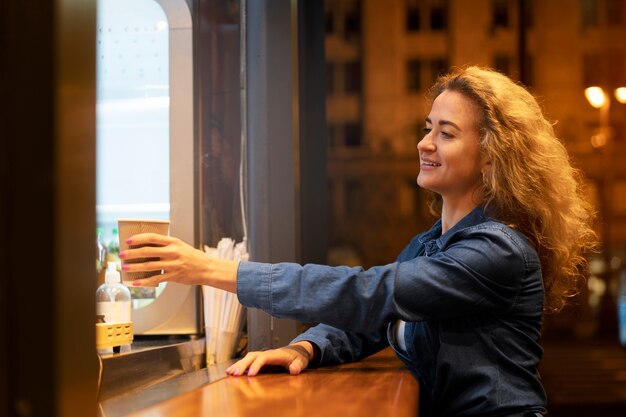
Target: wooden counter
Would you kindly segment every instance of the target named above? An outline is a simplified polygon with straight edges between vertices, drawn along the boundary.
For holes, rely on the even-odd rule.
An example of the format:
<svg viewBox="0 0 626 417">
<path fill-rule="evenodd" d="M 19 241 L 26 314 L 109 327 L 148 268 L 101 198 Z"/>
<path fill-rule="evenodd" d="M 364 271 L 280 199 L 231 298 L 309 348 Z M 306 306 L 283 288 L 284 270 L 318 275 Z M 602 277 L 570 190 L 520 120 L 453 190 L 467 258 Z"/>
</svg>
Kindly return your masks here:
<svg viewBox="0 0 626 417">
<path fill-rule="evenodd" d="M 389 348 L 382 352 L 357 363 L 317 369 L 308 369 L 296 377 L 283 372 L 266 372 L 254 377 L 225 377 L 132 414 L 133 417 L 181 417 L 188 416 L 269 417 L 296 416 L 319 417 L 340 416 L 344 417 L 383 416 L 417 416 L 418 384 L 411 374 L 393 354 Z"/>
</svg>

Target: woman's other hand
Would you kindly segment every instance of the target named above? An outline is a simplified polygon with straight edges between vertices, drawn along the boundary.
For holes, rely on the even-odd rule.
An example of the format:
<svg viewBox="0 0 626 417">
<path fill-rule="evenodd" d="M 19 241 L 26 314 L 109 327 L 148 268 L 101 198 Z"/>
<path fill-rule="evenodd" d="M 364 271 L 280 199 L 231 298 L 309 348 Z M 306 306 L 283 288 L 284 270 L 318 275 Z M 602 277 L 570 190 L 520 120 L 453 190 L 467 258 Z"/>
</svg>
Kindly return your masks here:
<svg viewBox="0 0 626 417">
<path fill-rule="evenodd" d="M 227 368 L 226 373 L 233 376 L 245 375 L 247 369 L 247 376 L 252 376 L 257 375 L 262 368 L 267 365 L 275 365 L 284 367 L 293 375 L 297 375 L 308 366 L 309 362 L 314 359 L 315 351 L 314 345 L 310 342 L 306 341 L 301 341 L 284 347 L 263 351 L 250 352 L 242 359 Z"/>
</svg>

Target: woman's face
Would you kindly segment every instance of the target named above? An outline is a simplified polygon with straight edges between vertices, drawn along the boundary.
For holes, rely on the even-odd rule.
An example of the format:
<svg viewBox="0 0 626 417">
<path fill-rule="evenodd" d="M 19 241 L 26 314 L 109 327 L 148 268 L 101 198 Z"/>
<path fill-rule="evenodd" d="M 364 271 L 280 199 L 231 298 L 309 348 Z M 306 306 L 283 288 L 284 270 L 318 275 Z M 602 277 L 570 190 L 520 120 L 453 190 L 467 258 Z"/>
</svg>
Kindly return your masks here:
<svg viewBox="0 0 626 417">
<path fill-rule="evenodd" d="M 476 199 L 476 192 L 482 185 L 482 171 L 486 164 L 487 158 L 481 154 L 479 143 L 478 118 L 478 109 L 475 103 L 465 96 L 455 91 L 445 90 L 434 101 L 430 113 L 426 119 L 425 135 L 417 146 L 420 158 L 420 170 L 417 180 L 418 185 L 441 195 L 445 204 L 452 203 L 471 203 L 475 205 L 479 203 Z"/>
</svg>

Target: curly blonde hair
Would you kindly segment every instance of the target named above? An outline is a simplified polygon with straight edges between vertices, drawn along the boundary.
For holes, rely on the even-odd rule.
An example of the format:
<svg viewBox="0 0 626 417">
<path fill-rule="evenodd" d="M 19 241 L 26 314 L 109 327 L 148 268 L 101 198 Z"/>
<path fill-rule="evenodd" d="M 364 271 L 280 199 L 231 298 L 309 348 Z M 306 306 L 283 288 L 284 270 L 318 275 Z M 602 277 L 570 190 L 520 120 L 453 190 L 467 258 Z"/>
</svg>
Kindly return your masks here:
<svg viewBox="0 0 626 417">
<path fill-rule="evenodd" d="M 506 76 L 491 69 L 471 66 L 457 69 L 440 77 L 431 89 L 432 101 L 445 90 L 457 91 L 475 102 L 480 110 L 479 128 L 481 149 L 492 162 L 483 176 L 483 198 L 482 205 L 489 216 L 518 230 L 525 235 L 534 246 L 540 257 L 545 290 L 545 310 L 558 311 L 578 292 L 578 284 L 587 274 L 587 255 L 597 247 L 597 235 L 592 228 L 595 212 L 585 196 L 583 188 L 584 180 L 582 173 L 571 165 L 567 150 L 555 135 L 552 123 L 545 118 L 539 105 L 532 94 Z M 440 196 L 434 195 L 430 209 L 440 215 L 442 201 Z"/>
</svg>

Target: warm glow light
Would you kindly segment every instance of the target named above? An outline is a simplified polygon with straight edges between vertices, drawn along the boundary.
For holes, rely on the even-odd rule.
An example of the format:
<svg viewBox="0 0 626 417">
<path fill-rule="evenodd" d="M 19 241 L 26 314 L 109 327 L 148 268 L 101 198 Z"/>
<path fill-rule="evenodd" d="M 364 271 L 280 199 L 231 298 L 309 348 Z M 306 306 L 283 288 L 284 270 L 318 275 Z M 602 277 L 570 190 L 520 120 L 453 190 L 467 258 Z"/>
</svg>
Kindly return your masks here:
<svg viewBox="0 0 626 417">
<path fill-rule="evenodd" d="M 591 146 L 597 149 L 601 148 L 607 144 L 608 139 L 606 134 L 599 133 L 595 134 L 591 137 Z"/>
<path fill-rule="evenodd" d="M 601 87 L 593 86 L 594 87 L 589 87 L 585 89 L 585 96 L 588 101 L 592 106 L 596 108 L 600 108 L 604 106 L 607 102 L 607 98 L 605 93 Z"/>
<path fill-rule="evenodd" d="M 617 100 L 621 103 L 626 103 L 626 87 L 620 87 L 616 89 L 614 93 Z"/>
</svg>

